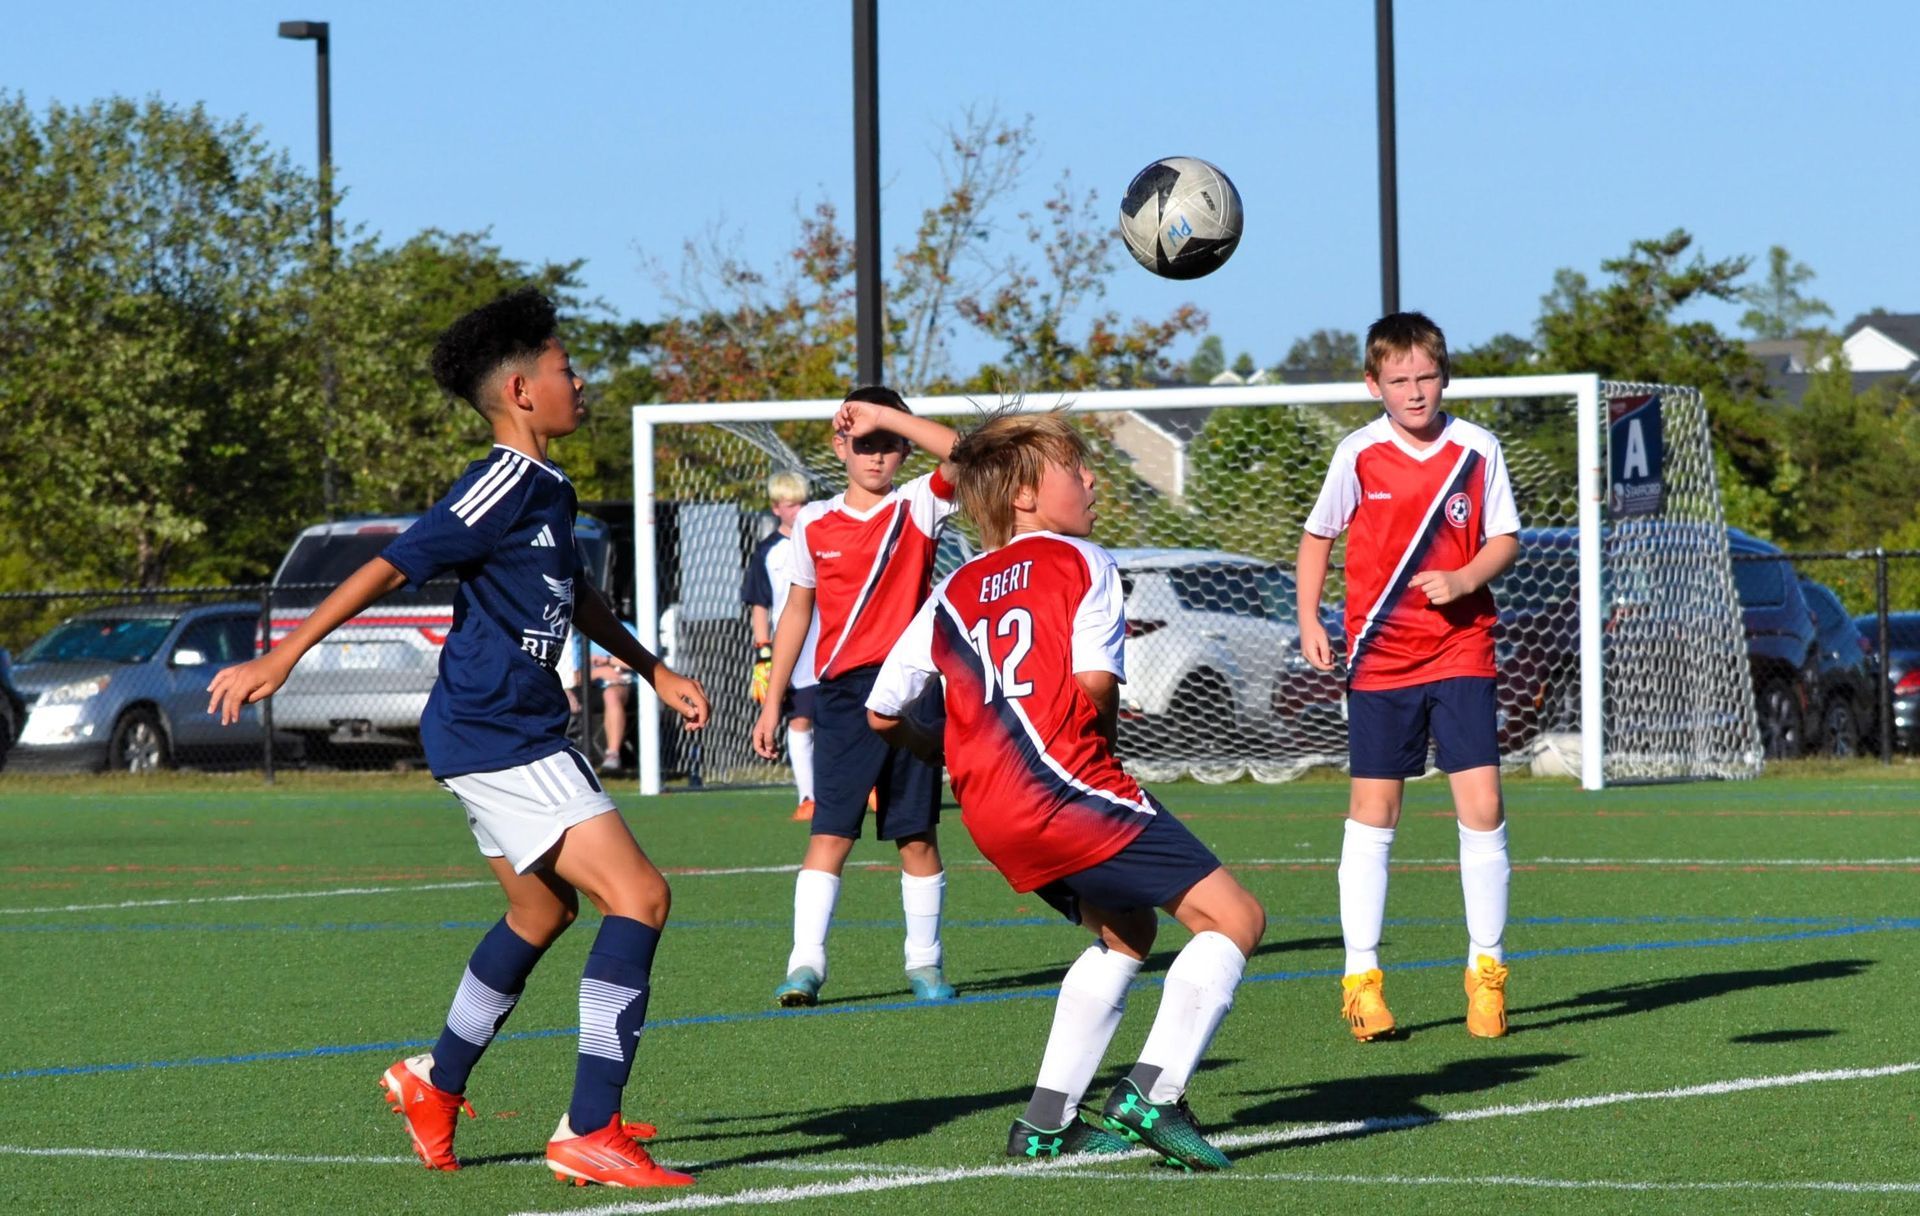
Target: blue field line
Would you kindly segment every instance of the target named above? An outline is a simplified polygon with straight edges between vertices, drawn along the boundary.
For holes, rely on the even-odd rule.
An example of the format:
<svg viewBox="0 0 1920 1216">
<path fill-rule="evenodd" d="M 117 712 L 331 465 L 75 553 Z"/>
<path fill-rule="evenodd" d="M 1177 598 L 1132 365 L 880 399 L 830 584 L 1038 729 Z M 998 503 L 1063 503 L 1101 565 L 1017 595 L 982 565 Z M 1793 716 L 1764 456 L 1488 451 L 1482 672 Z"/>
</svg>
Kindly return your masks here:
<svg viewBox="0 0 1920 1216">
<path fill-rule="evenodd" d="M 445 931 L 484 932 L 495 920 L 445 920 L 424 922 L 318 922 L 314 923 L 222 922 L 70 923 L 0 924 L 0 935 L 64 933 L 355 933 Z M 1640 916 L 1540 916 L 1509 919 L 1509 927 L 1627 927 L 1704 925 L 1750 925 L 1809 926 L 1865 923 L 1869 918 L 1850 916 Z M 734 929 L 787 931 L 791 920 L 763 918 L 675 918 L 668 925 L 673 932 Z M 993 929 L 1068 926 L 1063 917 L 1045 916 L 956 919 L 943 920 L 943 929 Z M 901 930 L 899 918 L 836 918 L 834 929 Z M 1459 927 L 1459 917 L 1407 917 L 1386 919 L 1386 927 Z M 1269 925 L 1338 926 L 1338 916 L 1270 916 Z M 1171 925 L 1171 919 L 1162 914 L 1160 920 Z"/>
<path fill-rule="evenodd" d="M 648 1033 L 669 1029 L 844 1015 L 937 1010 L 957 1006 L 1057 998 L 1058 986 L 961 995 L 947 1002 L 903 1001 L 864 1002 L 800 1009 L 771 1009 L 700 1015 L 657 1020 L 646 1024 Z M 404 1052 L 433 1046 L 435 1038 L 375 1042 L 213 1057 L 45 1067 L 0 1072 L 0 1081 L 285 1061 L 362 1054 Z M 1560 947 L 1508 953 L 1509 960 L 1686 949 L 1714 949 L 1920 929 L 1920 918 L 1882 918 L 1856 923 L 1777 934 Z M 1255 983 L 1340 978 L 1339 967 L 1248 974 L 1242 983 Z M 1387 964 L 1383 971 L 1406 971 L 1462 967 L 1458 954 L 1442 958 Z M 502 1033 L 495 1041 L 527 1041 L 576 1036 L 577 1028 Z M 1144 987 L 1161 983 L 1159 975 L 1142 979 Z"/>
</svg>

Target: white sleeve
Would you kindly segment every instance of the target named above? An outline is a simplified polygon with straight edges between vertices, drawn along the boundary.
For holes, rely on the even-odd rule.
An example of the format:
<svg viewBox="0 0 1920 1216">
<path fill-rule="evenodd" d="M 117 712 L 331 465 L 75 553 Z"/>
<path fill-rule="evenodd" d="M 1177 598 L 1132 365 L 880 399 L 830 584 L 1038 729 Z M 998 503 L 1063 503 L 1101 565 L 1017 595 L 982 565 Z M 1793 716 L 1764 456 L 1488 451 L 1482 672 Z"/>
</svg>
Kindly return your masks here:
<svg viewBox="0 0 1920 1216">
<path fill-rule="evenodd" d="M 1488 454 L 1482 516 L 1484 534 L 1487 538 L 1519 532 L 1521 526 L 1501 445 L 1495 440 Z"/>
<path fill-rule="evenodd" d="M 907 707 L 919 696 L 936 674 L 932 656 L 933 616 L 941 600 L 936 594 L 925 602 L 892 648 L 877 674 L 866 704 L 869 709 L 889 717 L 903 717 Z"/>
<path fill-rule="evenodd" d="M 816 572 L 806 534 L 808 525 L 816 516 L 803 511 L 796 519 L 788 545 L 789 553 L 789 586 L 799 586 L 811 589 L 816 586 Z"/>
<path fill-rule="evenodd" d="M 1359 505 L 1361 489 L 1356 469 L 1355 446 L 1344 442 L 1337 448 L 1327 471 L 1319 497 L 1304 524 L 1304 531 L 1326 539 L 1336 538 L 1345 531 Z"/>
<path fill-rule="evenodd" d="M 1126 680 L 1124 657 L 1125 620 L 1123 587 L 1115 563 L 1103 550 L 1097 560 L 1089 556 L 1091 584 L 1075 613 L 1072 636 L 1072 668 L 1073 672 L 1102 671 L 1113 673 L 1123 684 Z"/>
</svg>

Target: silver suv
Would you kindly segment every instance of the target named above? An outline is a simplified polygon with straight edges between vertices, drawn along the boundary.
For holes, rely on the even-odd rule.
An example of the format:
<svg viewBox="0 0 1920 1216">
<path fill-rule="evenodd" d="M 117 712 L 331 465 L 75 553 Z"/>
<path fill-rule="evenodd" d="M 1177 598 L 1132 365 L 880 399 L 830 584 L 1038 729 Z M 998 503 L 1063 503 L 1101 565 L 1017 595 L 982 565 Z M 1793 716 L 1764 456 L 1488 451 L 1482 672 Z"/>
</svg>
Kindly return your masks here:
<svg viewBox="0 0 1920 1216">
<path fill-rule="evenodd" d="M 437 676 L 440 652 L 453 623 L 456 580 L 451 577 L 422 587 L 404 586 L 342 625 L 303 656 L 271 703 L 275 732 L 294 731 L 305 738 L 310 758 L 354 746 L 417 749 L 420 717 Z M 313 526 L 301 531 L 273 577 L 270 646 L 285 638 L 330 591 L 420 518 L 417 514 L 352 519 Z M 582 514 L 576 518 L 575 535 L 583 559 L 603 590 L 608 563 L 608 529 L 596 518 Z"/>
</svg>

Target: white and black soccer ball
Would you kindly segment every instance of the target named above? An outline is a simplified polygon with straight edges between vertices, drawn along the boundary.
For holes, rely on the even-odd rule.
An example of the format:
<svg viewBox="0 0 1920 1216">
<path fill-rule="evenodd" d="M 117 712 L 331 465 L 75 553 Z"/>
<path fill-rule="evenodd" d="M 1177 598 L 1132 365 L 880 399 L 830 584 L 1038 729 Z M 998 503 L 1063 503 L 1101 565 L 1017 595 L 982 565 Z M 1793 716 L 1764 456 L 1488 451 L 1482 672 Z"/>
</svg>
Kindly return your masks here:
<svg viewBox="0 0 1920 1216">
<path fill-rule="evenodd" d="M 1223 266 L 1238 245 L 1242 233 L 1243 213 L 1240 195 L 1225 173 L 1209 162 L 1190 157 L 1170 157 L 1156 161 L 1136 175 L 1129 186 L 1120 207 L 1119 227 L 1130 253 L 1146 269 L 1164 277 L 1183 280 L 1201 277 Z"/>
</svg>

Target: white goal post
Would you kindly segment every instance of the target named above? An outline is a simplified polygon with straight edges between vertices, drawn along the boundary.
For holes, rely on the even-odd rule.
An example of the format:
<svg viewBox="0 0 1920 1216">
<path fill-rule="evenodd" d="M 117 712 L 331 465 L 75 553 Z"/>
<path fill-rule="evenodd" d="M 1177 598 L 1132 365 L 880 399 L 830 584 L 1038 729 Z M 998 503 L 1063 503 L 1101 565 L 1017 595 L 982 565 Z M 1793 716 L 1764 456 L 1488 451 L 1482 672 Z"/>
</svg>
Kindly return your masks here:
<svg viewBox="0 0 1920 1216">
<path fill-rule="evenodd" d="M 1591 374 L 1458 379 L 1447 388 L 1447 410 L 1486 426 L 1502 440 L 1523 524 L 1521 561 L 1495 585 L 1503 764 L 1576 774 L 1587 790 L 1623 781 L 1747 777 L 1759 772 L 1761 748 L 1704 407 L 1695 389 L 1606 382 Z M 1116 553 L 1127 589 L 1129 682 L 1123 690 L 1121 757 L 1145 778 L 1280 780 L 1346 759 L 1344 688 L 1300 661 L 1291 582 L 1300 529 L 1338 440 L 1379 412 L 1360 382 L 1033 394 L 1021 409 L 1066 408 L 1094 447 L 1099 521 L 1093 538 Z M 703 682 L 715 706 L 709 730 L 682 738 L 644 686 L 638 716 L 641 792 L 658 793 L 670 773 L 704 785 L 784 782 L 788 771 L 751 755 L 750 637 L 738 590 L 748 553 L 772 526 L 764 491 L 769 473 L 796 470 L 825 498 L 844 488 L 844 472 L 825 444 L 837 400 L 658 404 L 633 407 L 635 624 L 644 643 L 659 649 L 662 613 L 671 609 L 668 663 Z M 1652 448 L 1635 447 L 1637 485 L 1609 484 L 1609 402 L 1651 404 Z M 997 402 L 952 396 L 909 399 L 914 412 L 964 424 Z M 942 547 L 945 570 L 971 550 L 963 522 Z M 1325 596 L 1332 606 L 1344 595 L 1342 540 Z M 902 469 L 902 480 L 931 466 L 921 455 Z"/>
</svg>

